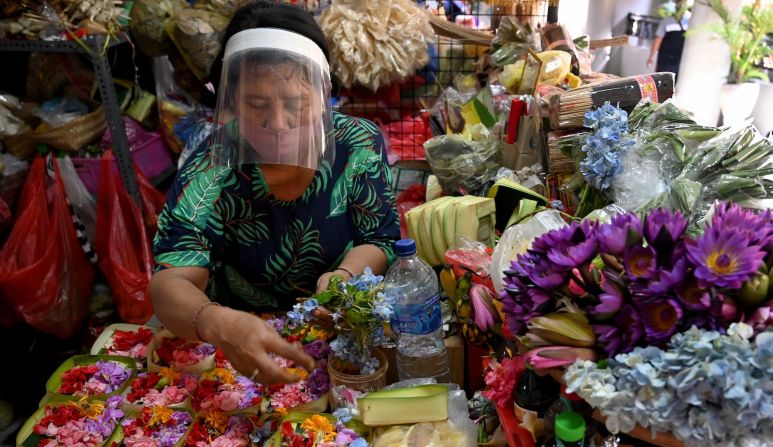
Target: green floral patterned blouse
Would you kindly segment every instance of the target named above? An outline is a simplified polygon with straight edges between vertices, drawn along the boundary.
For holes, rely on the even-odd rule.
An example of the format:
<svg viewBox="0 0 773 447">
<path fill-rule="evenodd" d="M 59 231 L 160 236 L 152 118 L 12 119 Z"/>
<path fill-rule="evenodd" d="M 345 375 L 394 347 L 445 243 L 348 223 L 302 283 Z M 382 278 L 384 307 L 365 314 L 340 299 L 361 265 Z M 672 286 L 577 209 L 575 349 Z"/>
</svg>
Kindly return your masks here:
<svg viewBox="0 0 773 447">
<path fill-rule="evenodd" d="M 189 266 L 205 267 L 210 270 L 209 295 L 214 300 L 239 309 L 261 311 L 289 308 L 297 298 L 312 295 L 320 275 L 337 267 L 351 248 L 365 244 L 375 245 L 385 252 L 390 263 L 394 260 L 393 242 L 400 237 L 399 224 L 382 135 L 374 123 L 340 114 L 333 114 L 336 136 L 336 157 L 333 166 L 325 161 L 302 197 L 293 201 L 280 201 L 270 194 L 259 167 L 254 164 L 235 167 L 213 166 L 207 144 L 202 145 L 185 163 L 168 194 L 167 203 L 159 218 L 159 228 L 154 247 L 156 269 Z"/>
</svg>

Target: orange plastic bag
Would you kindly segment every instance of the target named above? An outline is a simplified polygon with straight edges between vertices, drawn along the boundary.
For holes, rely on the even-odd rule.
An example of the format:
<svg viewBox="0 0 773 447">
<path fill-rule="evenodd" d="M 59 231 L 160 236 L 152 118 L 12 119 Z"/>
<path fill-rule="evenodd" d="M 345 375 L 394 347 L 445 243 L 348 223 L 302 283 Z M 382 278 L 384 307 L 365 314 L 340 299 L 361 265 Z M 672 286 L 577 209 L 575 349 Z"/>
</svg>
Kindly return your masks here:
<svg viewBox="0 0 773 447">
<path fill-rule="evenodd" d="M 119 316 L 125 322 L 136 324 L 144 324 L 154 314 L 148 288 L 154 262 L 150 246 L 151 234 L 155 232 L 158 212 L 164 199 L 135 168 L 138 179 L 143 206 L 142 213 L 134 200 L 129 196 L 115 170 L 113 153 L 107 151 L 101 161 L 99 192 L 97 198 L 97 230 L 95 249 L 99 258 L 99 266 L 112 290 Z"/>
<path fill-rule="evenodd" d="M 23 189 L 19 204 L 17 220 L 6 243 L 0 252 L 0 298 L 34 328 L 61 337 L 70 336 L 77 330 L 86 314 L 93 286 L 94 269 L 81 248 L 66 199 L 64 187 L 55 163 L 53 178 L 47 174 L 44 159 L 39 154 L 34 160 Z"/>
</svg>

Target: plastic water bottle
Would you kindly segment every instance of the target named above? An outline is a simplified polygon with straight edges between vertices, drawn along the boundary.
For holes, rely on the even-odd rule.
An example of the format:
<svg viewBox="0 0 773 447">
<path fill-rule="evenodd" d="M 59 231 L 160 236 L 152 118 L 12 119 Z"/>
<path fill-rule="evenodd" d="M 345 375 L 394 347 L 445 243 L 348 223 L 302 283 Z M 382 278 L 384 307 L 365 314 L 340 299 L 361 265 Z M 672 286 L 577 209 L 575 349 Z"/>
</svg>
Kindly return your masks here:
<svg viewBox="0 0 773 447">
<path fill-rule="evenodd" d="M 395 306 L 391 325 L 398 338 L 396 360 L 400 380 L 423 378 L 434 378 L 440 383 L 450 383 L 450 375 L 447 351 L 443 340 L 441 311 L 439 299 L 437 277 L 431 267 L 416 256 L 416 245 L 412 239 L 403 239 L 396 243 L 397 260 L 387 273 L 385 281 L 385 295 L 394 300 Z"/>
</svg>

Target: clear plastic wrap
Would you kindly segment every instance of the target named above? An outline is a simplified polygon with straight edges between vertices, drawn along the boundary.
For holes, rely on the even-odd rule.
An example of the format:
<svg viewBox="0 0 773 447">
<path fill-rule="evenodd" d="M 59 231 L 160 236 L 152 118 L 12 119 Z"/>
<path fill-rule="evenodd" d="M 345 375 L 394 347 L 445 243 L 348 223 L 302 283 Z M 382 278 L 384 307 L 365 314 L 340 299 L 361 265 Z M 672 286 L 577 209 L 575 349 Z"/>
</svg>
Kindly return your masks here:
<svg viewBox="0 0 773 447">
<path fill-rule="evenodd" d="M 427 159 L 443 190 L 447 193 L 454 193 L 460 191 L 470 194 L 481 195 L 487 182 L 494 178 L 502 163 L 502 155 L 501 130 L 496 128 L 486 138 L 479 141 L 470 141 L 459 135 L 446 135 L 433 138 L 425 143 L 424 147 L 427 155 Z"/>
<path fill-rule="evenodd" d="M 424 447 L 442 447 L 446 446 L 473 447 L 476 445 L 478 428 L 474 421 L 470 420 L 466 392 L 454 384 L 444 384 L 449 388 L 448 405 L 448 420 L 444 421 L 401 426 L 377 428 L 374 434 L 373 447 L 396 447 L 408 445 L 414 445 Z M 437 383 L 434 379 L 414 379 L 393 384 L 385 388 L 385 390 L 397 389 Z"/>
<path fill-rule="evenodd" d="M 492 42 L 492 46 L 495 50 L 490 57 L 491 62 L 495 65 L 501 67 L 509 64 L 513 64 L 522 54 L 530 49 L 539 51 L 539 39 L 534 37 L 537 35 L 531 30 L 530 24 L 519 22 L 517 17 L 503 17 L 498 29 L 496 36 Z"/>
<path fill-rule="evenodd" d="M 529 247 L 534 239 L 547 232 L 561 228 L 567 225 L 558 211 L 554 210 L 546 210 L 536 214 L 524 222 L 507 228 L 502 235 L 493 253 L 489 270 L 494 287 L 498 294 L 503 288 L 503 272 L 510 268 L 511 263 L 516 259 L 518 254 L 524 253 Z"/>
<path fill-rule="evenodd" d="M 15 136 L 30 130 L 29 126 L 25 122 L 19 115 L 18 112 L 21 108 L 21 103 L 15 96 L 5 93 L 0 92 L 0 137 L 6 137 Z"/>
<path fill-rule="evenodd" d="M 729 129 L 697 146 L 679 174 L 671 183 L 668 190 L 659 195 L 643 206 L 644 210 L 663 206 L 680 210 L 691 215 L 691 223 L 694 229 L 701 226 L 715 200 L 736 202 L 745 207 L 763 209 L 768 208 L 773 197 L 773 144 L 770 140 L 763 138 L 752 125 L 738 129 Z"/>
</svg>

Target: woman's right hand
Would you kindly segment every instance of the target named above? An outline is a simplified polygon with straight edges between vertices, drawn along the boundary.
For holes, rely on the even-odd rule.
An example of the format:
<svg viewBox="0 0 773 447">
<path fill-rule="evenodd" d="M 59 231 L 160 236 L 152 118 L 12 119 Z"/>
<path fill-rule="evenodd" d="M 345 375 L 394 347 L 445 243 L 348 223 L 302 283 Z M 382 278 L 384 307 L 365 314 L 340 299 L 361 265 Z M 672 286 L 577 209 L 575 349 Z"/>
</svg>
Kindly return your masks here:
<svg viewBox="0 0 773 447">
<path fill-rule="evenodd" d="M 300 366 L 310 371 L 314 368 L 315 361 L 301 349 L 300 345 L 288 343 L 268 324 L 257 316 L 225 307 L 214 307 L 201 316 L 200 332 L 203 339 L 221 349 L 234 368 L 244 376 L 251 378 L 257 367 L 258 373 L 253 379 L 264 384 L 288 383 L 296 382 L 300 379 L 279 366 L 268 354 L 272 353 L 293 361 Z"/>
</svg>

